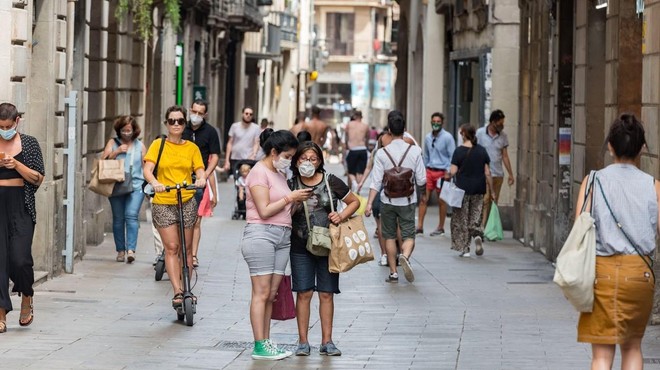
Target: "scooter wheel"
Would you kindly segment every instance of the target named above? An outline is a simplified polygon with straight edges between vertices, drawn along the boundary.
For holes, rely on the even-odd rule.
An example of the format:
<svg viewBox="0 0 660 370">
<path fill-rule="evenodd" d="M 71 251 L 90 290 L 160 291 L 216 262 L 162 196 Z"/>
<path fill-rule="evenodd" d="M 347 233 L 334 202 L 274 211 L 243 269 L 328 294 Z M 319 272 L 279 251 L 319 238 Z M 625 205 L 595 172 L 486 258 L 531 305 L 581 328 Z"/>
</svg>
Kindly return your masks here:
<svg viewBox="0 0 660 370">
<path fill-rule="evenodd" d="M 165 271 L 165 262 L 162 260 L 158 260 L 158 261 L 155 266 L 155 280 L 157 281 L 161 281 L 164 273 Z"/>
<path fill-rule="evenodd" d="M 193 318 L 194 314 L 193 309 L 193 302 L 192 297 L 187 297 L 186 299 L 185 297 L 183 304 L 184 304 L 185 318 L 185 319 L 187 326 L 193 326 Z"/>
</svg>

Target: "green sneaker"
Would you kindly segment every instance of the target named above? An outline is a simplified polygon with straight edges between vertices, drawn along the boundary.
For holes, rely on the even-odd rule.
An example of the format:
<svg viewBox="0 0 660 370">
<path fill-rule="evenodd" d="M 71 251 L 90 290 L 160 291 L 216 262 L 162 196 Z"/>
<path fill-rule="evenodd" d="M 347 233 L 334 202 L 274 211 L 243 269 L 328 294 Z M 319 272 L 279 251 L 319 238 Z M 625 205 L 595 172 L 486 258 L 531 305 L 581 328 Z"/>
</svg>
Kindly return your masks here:
<svg viewBox="0 0 660 370">
<path fill-rule="evenodd" d="M 288 357 L 293 355 L 293 352 L 287 350 L 281 349 L 280 349 L 274 341 L 270 339 L 266 339 L 266 340 L 271 347 L 281 353 L 283 353 Z"/>
<path fill-rule="evenodd" d="M 280 360 L 287 357 L 286 353 L 281 352 L 272 346 L 269 340 L 265 339 L 266 340 L 255 341 L 253 351 L 251 355 L 253 359 L 264 360 Z"/>
</svg>

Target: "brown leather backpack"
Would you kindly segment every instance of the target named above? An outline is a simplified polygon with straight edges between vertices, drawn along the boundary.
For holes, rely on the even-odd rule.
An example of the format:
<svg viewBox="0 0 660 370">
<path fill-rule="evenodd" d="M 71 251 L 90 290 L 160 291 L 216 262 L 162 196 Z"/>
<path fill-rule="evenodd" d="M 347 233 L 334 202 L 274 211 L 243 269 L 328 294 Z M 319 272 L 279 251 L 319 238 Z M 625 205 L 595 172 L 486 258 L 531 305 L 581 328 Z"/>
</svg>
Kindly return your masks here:
<svg viewBox="0 0 660 370">
<path fill-rule="evenodd" d="M 382 148 L 394 166 L 393 168 L 384 171 L 383 184 L 385 195 L 389 198 L 393 198 L 410 197 L 414 192 L 414 171 L 410 168 L 403 167 L 401 166 L 412 145 L 411 143 L 401 158 L 398 164 L 394 161 L 392 157 L 386 148 Z"/>
</svg>

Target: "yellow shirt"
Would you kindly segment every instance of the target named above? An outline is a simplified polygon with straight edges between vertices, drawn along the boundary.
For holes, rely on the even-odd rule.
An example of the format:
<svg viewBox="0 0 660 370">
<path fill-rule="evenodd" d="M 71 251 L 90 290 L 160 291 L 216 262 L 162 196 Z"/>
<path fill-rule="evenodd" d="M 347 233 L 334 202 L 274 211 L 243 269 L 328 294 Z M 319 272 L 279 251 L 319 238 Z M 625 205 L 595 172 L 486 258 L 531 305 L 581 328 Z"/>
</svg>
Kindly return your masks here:
<svg viewBox="0 0 660 370">
<path fill-rule="evenodd" d="M 197 145 L 190 141 L 186 140 L 181 144 L 176 144 L 166 140 L 157 170 L 157 181 L 166 186 L 173 186 L 184 181 L 188 184 L 193 184 L 192 179 L 192 173 L 199 169 L 204 169 L 201 153 Z M 177 205 L 176 190 L 171 190 L 170 192 L 156 193 L 153 204 Z M 153 141 L 146 154 L 144 160 L 155 164 L 158 158 L 158 154 L 162 139 L 159 138 Z M 182 201 L 185 202 L 191 199 L 196 191 L 192 190 L 182 190 Z"/>
</svg>

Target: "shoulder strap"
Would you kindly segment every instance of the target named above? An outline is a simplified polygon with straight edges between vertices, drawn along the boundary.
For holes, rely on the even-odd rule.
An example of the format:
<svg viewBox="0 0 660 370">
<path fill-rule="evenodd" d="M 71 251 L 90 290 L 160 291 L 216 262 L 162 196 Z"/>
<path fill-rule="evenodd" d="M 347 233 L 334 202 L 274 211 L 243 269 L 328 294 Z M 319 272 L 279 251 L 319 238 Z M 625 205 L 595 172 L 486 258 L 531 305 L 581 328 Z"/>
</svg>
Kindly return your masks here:
<svg viewBox="0 0 660 370">
<path fill-rule="evenodd" d="M 592 191 L 595 177 L 596 171 L 592 170 L 589 175 L 585 191 L 581 213 L 585 211 L 589 196 L 591 195 L 591 205 L 590 210 L 593 210 L 593 196 Z"/>
<path fill-rule="evenodd" d="M 394 166 L 398 166 L 397 165 L 396 163 L 390 154 L 384 146 L 383 148 L 382 148 L 385 153 L 388 157 Z"/>
<path fill-rule="evenodd" d="M 329 175 L 326 173 L 324 173 L 324 179 L 330 201 L 331 212 L 335 212 L 333 201 L 332 192 L 332 190 L 329 184 L 329 180 L 328 179 L 330 175 Z"/>
<path fill-rule="evenodd" d="M 117 146 L 121 146 L 121 144 L 120 140 L 116 137 L 113 138 L 113 139 L 117 145 Z"/>
<path fill-rule="evenodd" d="M 635 244 L 622 227 L 622 226 L 617 219 L 612 210 L 606 197 L 601 184 L 598 178 L 595 178 L 595 182 L 597 183 L 605 203 L 613 219 L 617 226 L 624 236 L 633 247 L 637 253 L 642 259 L 650 270 L 655 282 L 655 275 L 653 269 L 653 259 L 649 258 L 648 261 L 642 253 L 639 247 Z"/>
<path fill-rule="evenodd" d="M 461 163 L 461 166 L 459 167 L 457 172 L 456 175 L 460 174 L 464 166 L 463 164 L 466 162 L 469 157 L 471 152 L 474 147 L 475 146 L 473 146 L 469 148 L 465 158 L 464 159 Z"/>
<path fill-rule="evenodd" d="M 411 144 L 409 144 L 408 148 L 407 148 L 402 157 L 400 160 L 398 167 L 401 167 L 402 164 L 409 151 L 413 145 Z"/>
<path fill-rule="evenodd" d="M 158 154 L 156 163 L 153 171 L 154 177 L 156 177 L 159 164 L 161 158 L 165 143 L 166 137 L 165 135 L 161 135 L 160 137 L 161 139 L 161 143 L 159 148 L 159 152 Z"/>
</svg>

